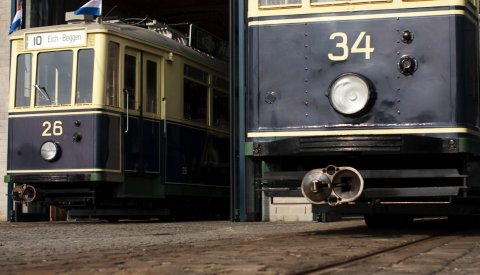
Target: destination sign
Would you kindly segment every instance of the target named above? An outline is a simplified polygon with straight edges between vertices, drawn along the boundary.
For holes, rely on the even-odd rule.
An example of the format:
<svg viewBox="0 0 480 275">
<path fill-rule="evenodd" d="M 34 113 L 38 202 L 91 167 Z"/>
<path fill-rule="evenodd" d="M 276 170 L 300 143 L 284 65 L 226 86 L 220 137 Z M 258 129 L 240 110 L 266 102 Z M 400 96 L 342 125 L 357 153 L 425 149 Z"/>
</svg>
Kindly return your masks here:
<svg viewBox="0 0 480 275">
<path fill-rule="evenodd" d="M 44 49 L 57 48 L 72 47 L 85 46 L 87 41 L 87 35 L 85 30 L 72 30 L 70 31 L 64 31 L 41 33 L 36 33 L 26 34 L 26 43 L 25 48 L 28 50 Z"/>
</svg>

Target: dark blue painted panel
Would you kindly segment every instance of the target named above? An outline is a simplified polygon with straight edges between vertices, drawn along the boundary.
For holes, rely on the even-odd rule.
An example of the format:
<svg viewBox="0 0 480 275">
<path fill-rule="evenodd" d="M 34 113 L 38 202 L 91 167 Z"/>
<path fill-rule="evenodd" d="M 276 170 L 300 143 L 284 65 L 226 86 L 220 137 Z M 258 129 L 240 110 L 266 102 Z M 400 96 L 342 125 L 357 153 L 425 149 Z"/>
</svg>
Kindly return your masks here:
<svg viewBox="0 0 480 275">
<path fill-rule="evenodd" d="M 478 107 L 478 80 L 477 59 L 478 42 L 477 26 L 463 16 L 439 16 L 435 17 L 422 17 L 310 23 L 249 27 L 249 101 L 248 130 L 285 130 L 328 127 L 371 126 L 398 126 L 403 127 L 414 124 L 439 126 L 448 125 L 477 125 Z M 355 117 L 349 117 L 339 114 L 332 108 L 326 95 L 331 82 L 338 76 L 350 72 L 362 74 L 371 81 L 375 89 L 376 99 L 370 111 Z M 345 61 L 331 61 L 327 54 L 342 55 L 342 49 L 337 46 L 341 38 L 329 39 L 332 33 L 345 33 L 348 38 L 347 44 L 350 50 L 362 31 L 370 37 L 371 46 L 374 50 L 368 60 L 364 53 L 350 53 Z M 411 76 L 402 75 L 398 69 L 398 61 L 402 55 L 413 55 L 418 62 L 418 70 Z M 414 40 L 410 44 L 401 42 L 401 34 L 405 29 L 414 32 Z M 273 102 L 265 97 L 269 94 L 273 94 L 275 98 Z M 365 47 L 365 38 L 358 47 Z"/>
<path fill-rule="evenodd" d="M 172 183 L 204 184 L 229 186 L 229 139 L 228 135 L 216 134 L 212 132 L 207 132 L 206 130 L 173 123 L 167 123 L 167 139 L 166 148 L 167 154 L 166 173 L 166 181 Z"/>
<path fill-rule="evenodd" d="M 82 114 L 64 115 L 47 114 L 43 117 L 37 116 L 17 117 L 9 118 L 8 170 L 46 170 L 69 169 L 107 169 L 120 170 L 120 122 L 119 117 L 106 115 Z M 40 146 L 46 141 L 54 141 L 61 147 L 61 156 L 57 161 L 51 162 L 43 160 L 40 156 Z M 81 135 L 81 140 L 74 141 L 73 135 Z"/>
<path fill-rule="evenodd" d="M 125 166 L 125 170 L 139 172 L 151 172 L 158 173 L 160 170 L 160 147 L 162 142 L 161 137 L 163 134 L 163 122 L 144 119 L 137 117 L 129 116 L 129 126 L 128 132 L 124 133 L 125 142 L 124 147 L 125 159 L 124 157 Z"/>
</svg>

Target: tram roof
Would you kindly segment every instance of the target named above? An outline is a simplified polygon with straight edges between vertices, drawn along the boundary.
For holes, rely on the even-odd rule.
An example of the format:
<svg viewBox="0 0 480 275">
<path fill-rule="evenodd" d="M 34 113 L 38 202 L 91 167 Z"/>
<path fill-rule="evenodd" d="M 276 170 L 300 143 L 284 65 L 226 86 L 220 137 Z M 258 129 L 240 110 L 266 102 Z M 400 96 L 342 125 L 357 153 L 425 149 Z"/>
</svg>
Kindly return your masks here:
<svg viewBox="0 0 480 275">
<path fill-rule="evenodd" d="M 222 72 L 228 72 L 228 66 L 226 62 L 183 44 L 171 38 L 152 30 L 145 28 L 119 22 L 102 22 L 100 23 L 94 22 L 88 23 L 82 22 L 80 23 L 31 28 L 19 30 L 12 34 L 10 40 L 23 39 L 25 34 L 36 33 L 49 32 L 83 28 L 89 33 L 102 32 L 106 32 L 121 36 L 130 38 L 141 43 L 149 44 L 150 46 L 162 48 L 163 50 L 171 52 L 205 65 L 213 67 Z"/>
</svg>

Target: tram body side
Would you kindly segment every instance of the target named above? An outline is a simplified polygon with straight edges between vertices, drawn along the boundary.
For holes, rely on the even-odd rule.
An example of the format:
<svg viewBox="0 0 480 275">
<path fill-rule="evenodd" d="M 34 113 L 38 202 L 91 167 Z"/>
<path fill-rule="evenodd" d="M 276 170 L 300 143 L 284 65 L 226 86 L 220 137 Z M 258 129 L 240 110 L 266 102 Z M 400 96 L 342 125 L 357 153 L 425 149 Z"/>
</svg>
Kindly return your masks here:
<svg viewBox="0 0 480 275">
<path fill-rule="evenodd" d="M 472 201 L 476 201 L 480 185 L 478 167 L 479 143 L 478 12 L 467 2 L 450 10 L 448 2 L 441 6 L 420 5 L 410 9 L 404 9 L 411 4 L 402 2 L 401 9 L 396 3 L 382 9 L 376 4 L 359 5 L 355 12 L 347 12 L 347 8 L 335 7 L 328 13 L 328 7 L 301 7 L 301 14 L 294 9 L 275 11 L 253 7 L 249 19 L 249 81 L 247 115 L 247 161 L 254 167 L 248 179 L 261 187 L 268 196 L 297 196 L 302 193 L 313 204 L 317 212 L 333 211 L 364 214 L 453 215 L 471 210 Z"/>
<path fill-rule="evenodd" d="M 228 91 L 212 82 L 216 78 L 228 83 L 226 65 L 152 31 L 126 25 L 119 28 L 109 23 L 69 26 L 60 26 L 27 31 L 32 35 L 43 33 L 53 36 L 76 29 L 85 30 L 86 44 L 82 46 L 32 50 L 22 48 L 23 36 L 13 38 L 12 60 L 20 60 L 18 56 L 28 53 L 29 69 L 22 69 L 26 62 L 12 68 L 12 82 L 9 118 L 8 172 L 5 180 L 14 184 L 13 198 L 17 201 L 16 218 L 20 220 L 25 213 L 46 214 L 50 205 L 70 209 L 95 209 L 96 216 L 107 217 L 111 214 L 121 218 L 130 217 L 143 213 L 145 217 L 167 214 L 178 205 L 186 209 L 184 202 L 195 201 L 197 210 L 199 201 L 209 201 L 226 214 L 228 210 L 228 128 L 213 124 L 215 97 L 228 98 Z M 78 65 L 82 59 L 79 52 L 89 48 L 94 54 L 89 68 Z M 70 66 L 62 65 L 58 54 L 72 51 Z M 196 110 L 201 120 L 197 122 L 186 115 Z M 187 102 L 183 99 L 196 92 L 203 94 Z M 187 70 L 202 74 L 203 79 L 199 79 L 195 74 L 187 75 Z M 81 94 L 90 89 L 85 100 L 80 102 Z M 20 203 L 27 203 L 29 210 L 23 211 Z M 41 59 L 50 54 L 52 58 L 47 63 Z M 184 110 L 187 103 L 196 103 L 188 110 Z M 19 92 L 21 86 L 25 86 L 25 93 Z M 185 88 L 188 83 L 194 88 Z"/>
</svg>

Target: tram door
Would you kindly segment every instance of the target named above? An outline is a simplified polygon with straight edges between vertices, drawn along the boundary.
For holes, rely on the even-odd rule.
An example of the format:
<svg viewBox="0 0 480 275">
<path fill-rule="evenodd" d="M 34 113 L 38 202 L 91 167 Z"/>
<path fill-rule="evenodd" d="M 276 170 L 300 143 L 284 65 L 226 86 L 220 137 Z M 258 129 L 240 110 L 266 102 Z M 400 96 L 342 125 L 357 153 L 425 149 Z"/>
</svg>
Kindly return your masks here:
<svg viewBox="0 0 480 275">
<path fill-rule="evenodd" d="M 135 173 L 139 174 L 148 173 L 158 173 L 159 169 L 159 156 L 160 122 L 155 120 L 159 113 L 158 96 L 160 86 L 158 82 L 160 81 L 159 74 L 160 62 L 152 55 L 128 48 L 126 47 L 124 57 L 124 84 L 123 94 L 124 98 L 123 102 L 124 106 L 124 171 L 127 173 Z"/>
</svg>

